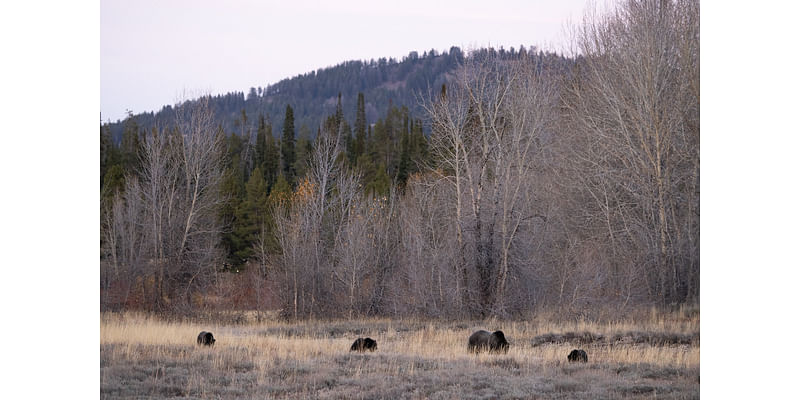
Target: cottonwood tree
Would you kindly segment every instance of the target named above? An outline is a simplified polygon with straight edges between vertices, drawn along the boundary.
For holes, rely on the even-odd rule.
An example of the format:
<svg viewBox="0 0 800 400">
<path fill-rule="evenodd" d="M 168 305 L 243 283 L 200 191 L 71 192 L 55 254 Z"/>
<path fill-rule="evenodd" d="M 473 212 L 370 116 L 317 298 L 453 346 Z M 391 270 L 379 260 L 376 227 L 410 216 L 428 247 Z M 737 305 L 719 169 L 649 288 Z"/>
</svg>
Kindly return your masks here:
<svg viewBox="0 0 800 400">
<path fill-rule="evenodd" d="M 331 293 L 330 282 L 324 278 L 329 276 L 331 252 L 336 241 L 336 235 L 339 231 L 334 222 L 338 213 L 336 209 L 337 203 L 335 196 L 340 193 L 336 191 L 338 179 L 343 170 L 339 157 L 342 151 L 341 137 L 339 133 L 340 123 L 330 123 L 319 133 L 312 153 L 310 157 L 307 179 L 312 190 L 310 217 L 312 219 L 311 234 L 314 239 L 310 251 L 314 258 L 312 265 L 312 293 L 315 299 L 326 297 L 323 293 Z"/>
<path fill-rule="evenodd" d="M 107 203 L 101 227 L 101 233 L 104 239 L 102 250 L 105 256 L 101 260 L 101 279 L 104 283 L 105 292 L 101 304 L 112 309 L 116 309 L 128 305 L 132 296 L 136 297 L 139 293 L 132 293 L 135 289 L 135 283 L 140 281 L 144 273 L 143 268 L 145 255 L 143 249 L 145 237 L 141 228 L 145 214 L 144 206 L 138 181 L 134 179 L 127 179 L 127 191 L 117 191 L 111 201 Z M 138 297 L 145 297 L 143 293 Z"/>
<path fill-rule="evenodd" d="M 338 301 L 347 311 L 348 319 L 369 313 L 374 288 L 383 283 L 378 281 L 377 267 L 381 264 L 380 252 L 389 219 L 386 215 L 388 202 L 383 199 L 370 196 L 362 196 L 359 186 L 360 175 L 348 174 L 343 176 L 338 186 L 336 228 L 333 254 L 332 275 L 340 289 L 333 292 L 345 293 L 346 297 Z"/>
<path fill-rule="evenodd" d="M 699 246 L 699 5 L 697 1 L 631 0 L 622 3 L 605 15 L 588 14 L 576 35 L 580 57 L 572 84 L 565 96 L 573 137 L 569 147 L 573 152 L 564 158 L 573 162 L 575 183 L 589 200 L 583 205 L 585 213 L 604 226 L 614 264 L 626 254 L 640 255 L 629 261 L 646 265 L 647 285 L 650 297 L 664 302 L 681 301 L 698 295 Z"/>
<path fill-rule="evenodd" d="M 352 210 L 359 195 L 358 177 L 344 167 L 340 129 L 341 123 L 328 123 L 319 134 L 310 157 L 307 175 L 302 179 L 290 200 L 275 208 L 275 233 L 280 250 L 277 263 L 281 272 L 277 277 L 283 279 L 287 299 L 291 299 L 287 307 L 294 317 L 314 315 L 321 312 L 340 312 L 336 299 L 336 282 L 343 282 L 338 260 L 342 255 L 336 246 L 343 246 L 342 236 L 348 232 L 349 219 L 353 214 Z"/>
<path fill-rule="evenodd" d="M 397 254 L 398 271 L 390 277 L 390 284 L 393 289 L 392 294 L 402 306 L 403 312 L 414 315 L 423 315 L 433 317 L 448 315 L 458 315 L 462 313 L 462 299 L 460 293 L 460 280 L 457 262 L 462 259 L 455 235 L 456 225 L 446 222 L 452 220 L 454 216 L 453 208 L 448 204 L 453 200 L 452 186 L 439 184 L 437 179 L 429 175 L 412 174 L 407 183 L 404 194 L 398 201 L 398 222 L 400 248 Z"/>
<path fill-rule="evenodd" d="M 459 262 L 454 264 L 456 278 L 456 292 L 464 304 L 470 303 L 467 287 L 469 286 L 466 248 L 467 244 L 464 237 L 465 200 L 464 195 L 464 172 L 466 161 L 466 152 L 462 130 L 467 118 L 468 104 L 462 101 L 451 100 L 447 95 L 446 88 L 443 84 L 440 98 L 424 105 L 432 124 L 431 149 L 435 163 L 433 164 L 434 174 L 441 178 L 441 183 L 453 186 L 455 218 L 453 220 L 459 257 Z"/>
<path fill-rule="evenodd" d="M 426 105 L 433 127 L 431 146 L 438 168 L 433 169 L 445 184 L 453 186 L 457 242 L 463 258 L 459 263 L 462 296 L 466 304 L 482 315 L 495 311 L 503 312 L 509 273 L 512 269 L 511 254 L 523 226 L 540 217 L 530 205 L 536 195 L 531 184 L 536 175 L 535 164 L 543 136 L 554 119 L 556 94 L 549 80 L 538 72 L 526 57 L 518 60 L 502 60 L 492 52 L 468 58 L 451 83 L 438 99 Z M 477 297 L 477 302 L 470 302 L 471 297 Z"/>
<path fill-rule="evenodd" d="M 314 278 L 309 267 L 316 261 L 314 254 L 308 251 L 314 247 L 316 240 L 314 222 L 312 211 L 312 204 L 313 189 L 309 181 L 303 180 L 295 192 L 289 195 L 289 199 L 273 202 L 273 214 L 276 241 L 279 247 L 279 252 L 276 257 L 276 266 L 272 276 L 280 282 L 281 297 L 284 301 L 284 312 L 295 318 L 309 315 L 312 304 L 310 280 Z"/>
<path fill-rule="evenodd" d="M 155 309 L 176 308 L 190 305 L 191 294 L 212 279 L 220 256 L 219 243 L 221 231 L 216 213 L 223 199 L 219 192 L 223 169 L 224 143 L 214 128 L 213 116 L 206 97 L 176 105 L 175 126 L 164 130 L 154 129 L 144 140 L 139 172 L 126 177 L 124 195 L 115 198 L 109 225 L 113 228 L 107 233 L 115 249 L 110 251 L 115 269 L 122 265 L 130 271 L 129 281 L 133 282 L 136 276 L 143 276 L 142 285 L 146 304 Z M 187 302 L 183 305 L 173 301 L 181 299 Z"/>
</svg>

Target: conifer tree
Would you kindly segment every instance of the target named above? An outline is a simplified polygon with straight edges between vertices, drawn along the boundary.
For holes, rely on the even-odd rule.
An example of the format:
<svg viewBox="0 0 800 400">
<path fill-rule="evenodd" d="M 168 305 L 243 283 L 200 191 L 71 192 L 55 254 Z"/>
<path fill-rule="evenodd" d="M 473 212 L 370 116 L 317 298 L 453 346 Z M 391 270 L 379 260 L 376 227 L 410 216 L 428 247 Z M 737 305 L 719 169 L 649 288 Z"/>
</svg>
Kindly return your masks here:
<svg viewBox="0 0 800 400">
<path fill-rule="evenodd" d="M 366 185 L 365 190 L 366 194 L 371 194 L 377 197 L 388 195 L 391 185 L 391 181 L 387 173 L 385 164 L 380 163 L 375 166 L 374 176 L 370 182 Z"/>
<path fill-rule="evenodd" d="M 359 91 L 357 103 L 355 126 L 354 158 L 357 159 L 365 152 L 366 133 L 366 120 L 364 98 L 364 94 Z"/>
<path fill-rule="evenodd" d="M 276 181 L 279 174 L 280 162 L 280 153 L 279 144 L 272 134 L 272 126 L 268 124 L 266 127 L 265 139 L 264 158 L 261 166 L 267 186 L 267 190 L 271 190 Z"/>
<path fill-rule="evenodd" d="M 296 158 L 295 145 L 295 139 L 294 116 L 292 107 L 287 104 L 282 134 L 281 149 L 281 168 L 287 182 L 290 186 L 295 184 L 295 162 Z"/>
<path fill-rule="evenodd" d="M 411 129 L 412 151 L 411 159 L 422 165 L 428 161 L 429 154 L 428 149 L 428 141 L 423 132 L 423 125 L 421 119 L 417 119 L 412 122 Z M 415 171 L 419 170 L 420 165 L 416 165 Z"/>
<path fill-rule="evenodd" d="M 340 128 L 343 121 L 344 120 L 341 99 L 341 92 L 339 92 L 335 116 L 335 126 L 337 130 L 337 133 L 339 128 Z"/>
<path fill-rule="evenodd" d="M 233 264 L 236 258 L 235 254 L 241 245 L 237 237 L 234 233 L 237 224 L 236 217 L 236 212 L 240 205 L 243 195 L 243 191 L 240 184 L 241 174 L 238 163 L 227 167 L 220 188 L 220 193 L 224 200 L 218 211 L 219 219 L 223 229 L 221 236 L 221 240 L 222 246 L 225 250 L 229 264 Z"/>
<path fill-rule="evenodd" d="M 290 186 L 286 180 L 283 175 L 279 175 L 268 197 L 268 201 L 270 205 L 274 207 L 278 205 L 282 202 L 290 202 L 292 194 L 292 190 Z"/>
<path fill-rule="evenodd" d="M 294 171 L 296 180 L 295 185 L 306 175 L 313 148 L 311 138 L 310 130 L 307 125 L 302 125 L 295 146 L 295 160 Z M 319 132 L 318 130 L 317 136 L 319 136 Z"/>
<path fill-rule="evenodd" d="M 130 111 L 124 125 L 121 146 L 121 160 L 123 168 L 127 173 L 134 173 L 138 171 L 140 155 L 142 150 L 142 144 L 140 140 L 140 128 L 135 118 Z"/>
<path fill-rule="evenodd" d="M 124 191 L 125 181 L 124 172 L 122 166 L 119 164 L 114 164 L 108 168 L 103 178 L 103 182 L 101 190 L 101 203 L 111 200 L 116 192 Z"/>
<path fill-rule="evenodd" d="M 247 126 L 248 118 L 246 112 L 247 111 L 243 108 L 241 111 L 241 135 L 243 138 L 249 136 L 249 132 L 247 130 Z"/>
<path fill-rule="evenodd" d="M 407 132 L 403 132 L 401 142 L 401 153 L 398 165 L 397 178 L 397 182 L 399 186 L 404 187 L 407 180 L 411 172 L 411 160 L 413 149 L 413 145 L 411 135 Z"/>
<path fill-rule="evenodd" d="M 255 156 L 254 165 L 257 167 L 262 166 L 265 160 L 266 146 L 266 137 L 267 125 L 263 114 L 259 115 L 257 134 L 255 146 Z"/>
<path fill-rule="evenodd" d="M 111 163 L 111 152 L 113 149 L 113 145 L 111 140 L 110 131 L 108 125 L 101 125 L 100 134 L 100 181 L 101 189 L 102 191 L 103 181 L 106 173 Z"/>
<path fill-rule="evenodd" d="M 348 124 L 345 121 L 343 132 L 343 141 L 345 152 L 347 157 L 348 165 L 351 166 L 355 165 L 357 158 L 355 150 L 355 141 L 351 134 L 351 130 Z"/>
<path fill-rule="evenodd" d="M 236 211 L 236 221 L 233 232 L 236 246 L 234 253 L 233 265 L 238 266 L 246 262 L 253 254 L 253 244 L 255 243 L 256 237 L 266 220 L 267 210 L 267 198 L 266 187 L 263 175 L 260 168 L 256 167 L 253 171 L 245 187 L 245 196 Z"/>
</svg>

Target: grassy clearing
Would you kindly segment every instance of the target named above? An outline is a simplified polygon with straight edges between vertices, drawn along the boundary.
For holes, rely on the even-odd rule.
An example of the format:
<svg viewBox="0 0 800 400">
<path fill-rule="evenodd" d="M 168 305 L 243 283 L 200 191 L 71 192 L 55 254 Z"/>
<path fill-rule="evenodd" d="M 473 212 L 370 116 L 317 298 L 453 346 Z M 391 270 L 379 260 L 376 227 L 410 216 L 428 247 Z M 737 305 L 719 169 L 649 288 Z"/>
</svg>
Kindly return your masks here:
<svg viewBox="0 0 800 400">
<path fill-rule="evenodd" d="M 699 315 L 687 318 L 679 313 L 654 315 L 640 322 L 622 321 L 614 323 L 530 321 L 491 321 L 443 322 L 378 319 L 347 321 L 271 322 L 240 325 L 222 325 L 164 321 L 141 314 L 101 315 L 101 355 L 100 392 L 102 398 L 148 397 L 237 398 L 316 398 L 324 399 L 399 398 L 481 399 L 486 398 L 694 398 L 699 397 Z M 512 346 L 507 355 L 472 355 L 466 352 L 466 340 L 471 332 L 479 328 L 504 331 Z M 377 340 L 379 349 L 375 353 L 355 354 L 348 351 L 353 339 L 367 335 Z M 201 329 L 213 332 L 217 340 L 215 348 L 200 348 L 193 343 Z M 566 355 L 574 348 L 584 348 L 590 357 L 587 364 L 567 364 Z"/>
</svg>

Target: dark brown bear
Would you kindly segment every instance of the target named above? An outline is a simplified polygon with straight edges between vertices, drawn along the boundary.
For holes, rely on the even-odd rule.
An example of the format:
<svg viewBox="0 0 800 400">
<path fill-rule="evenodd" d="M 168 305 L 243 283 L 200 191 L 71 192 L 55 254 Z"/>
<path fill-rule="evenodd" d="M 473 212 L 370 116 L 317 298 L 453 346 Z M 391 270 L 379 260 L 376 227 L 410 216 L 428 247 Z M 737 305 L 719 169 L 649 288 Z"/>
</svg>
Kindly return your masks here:
<svg viewBox="0 0 800 400">
<path fill-rule="evenodd" d="M 571 362 L 588 362 L 588 356 L 586 352 L 584 350 L 580 349 L 574 349 L 569 353 L 568 357 L 568 361 Z"/>
<path fill-rule="evenodd" d="M 355 351 L 362 352 L 367 351 L 374 352 L 377 348 L 377 343 L 374 339 L 368 338 L 359 338 L 351 345 L 350 351 Z"/>
<path fill-rule="evenodd" d="M 475 353 L 483 352 L 488 350 L 491 353 L 507 353 L 509 348 L 509 344 L 506 339 L 503 332 L 498 330 L 492 333 L 484 330 L 475 331 L 469 338 L 468 343 L 468 351 Z"/>
<path fill-rule="evenodd" d="M 201 331 L 197 338 L 197 344 L 200 345 L 209 346 L 213 346 L 215 342 L 216 341 L 211 332 Z"/>
</svg>

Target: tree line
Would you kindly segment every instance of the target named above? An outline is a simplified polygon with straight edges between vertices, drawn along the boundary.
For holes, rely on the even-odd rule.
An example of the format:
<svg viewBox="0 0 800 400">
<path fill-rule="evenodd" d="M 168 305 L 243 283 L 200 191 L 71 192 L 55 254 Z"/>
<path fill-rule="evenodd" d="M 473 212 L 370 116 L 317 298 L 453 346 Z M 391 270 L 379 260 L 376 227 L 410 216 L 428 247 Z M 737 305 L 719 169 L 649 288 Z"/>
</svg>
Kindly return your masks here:
<svg viewBox="0 0 800 400">
<path fill-rule="evenodd" d="M 345 118 L 352 122 L 355 118 L 357 95 L 363 92 L 365 99 L 365 114 L 368 122 L 374 123 L 383 117 L 391 102 L 397 105 L 406 105 L 412 114 L 422 117 L 423 111 L 418 101 L 419 94 L 442 85 L 463 60 L 464 54 L 459 47 L 453 46 L 449 50 L 439 51 L 432 49 L 420 54 L 414 50 L 401 59 L 385 58 L 347 61 L 331 67 L 321 68 L 264 86 L 252 87 L 248 90 L 210 96 L 209 105 L 219 123 L 226 132 L 237 132 L 240 136 L 242 131 L 255 128 L 258 116 L 263 115 L 278 133 L 282 128 L 286 104 L 292 104 L 296 127 L 309 129 L 311 138 L 316 132 L 316 127 L 325 121 L 326 116 L 335 112 L 340 93 Z M 556 54 L 539 50 L 532 46 L 526 49 L 522 44 L 518 49 L 480 49 L 506 59 L 533 57 L 552 64 L 559 59 L 566 65 L 567 60 Z M 166 105 L 159 111 L 134 114 L 137 124 L 145 130 L 157 125 L 163 128 L 174 124 L 174 111 L 172 105 Z M 119 145 L 128 120 L 108 122 L 113 142 Z M 250 118 L 246 122 L 241 119 L 243 109 Z"/>
<path fill-rule="evenodd" d="M 699 3 L 695 1 L 629 0 L 603 15 L 589 15 L 575 31 L 575 56 L 550 63 L 538 57 L 505 57 L 489 50 L 467 53 L 448 81 L 421 101 L 422 116 L 415 116 L 407 107 L 390 105 L 377 123 L 367 124 L 364 93 L 358 93 L 353 119 L 346 118 L 340 94 L 334 110 L 314 132 L 294 132 L 293 106 L 287 104 L 279 136 L 262 114 L 250 125 L 247 110 L 241 111 L 242 126 L 255 126 L 254 131 L 227 132 L 216 123 L 207 97 L 175 105 L 175 125 L 143 130 L 129 117 L 118 146 L 101 126 L 101 308 L 109 309 L 135 308 L 184 312 L 232 308 L 281 309 L 284 315 L 295 318 L 330 316 L 355 317 L 373 315 L 448 317 L 516 316 L 548 308 L 579 316 L 607 306 L 622 312 L 633 307 L 698 301 L 699 290 Z"/>
</svg>

